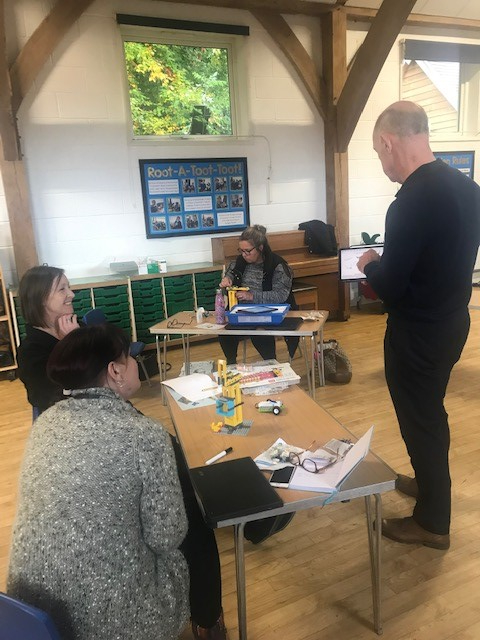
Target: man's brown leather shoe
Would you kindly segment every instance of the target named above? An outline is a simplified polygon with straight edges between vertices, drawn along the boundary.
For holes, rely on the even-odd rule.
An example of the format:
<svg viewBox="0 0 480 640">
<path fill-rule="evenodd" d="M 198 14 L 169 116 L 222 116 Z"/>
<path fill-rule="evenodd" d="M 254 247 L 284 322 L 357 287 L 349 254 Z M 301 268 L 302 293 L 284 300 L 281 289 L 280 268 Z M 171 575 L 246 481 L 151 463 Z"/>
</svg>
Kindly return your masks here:
<svg viewBox="0 0 480 640">
<path fill-rule="evenodd" d="M 416 479 L 399 473 L 396 482 L 396 489 L 406 495 L 416 498 L 418 497 L 418 487 Z"/>
<path fill-rule="evenodd" d="M 382 519 L 382 535 L 392 540 L 403 543 L 410 544 L 419 544 L 436 549 L 445 550 L 449 549 L 450 545 L 450 538 L 449 534 L 440 535 L 428 531 L 415 522 L 413 517 Z"/>
</svg>

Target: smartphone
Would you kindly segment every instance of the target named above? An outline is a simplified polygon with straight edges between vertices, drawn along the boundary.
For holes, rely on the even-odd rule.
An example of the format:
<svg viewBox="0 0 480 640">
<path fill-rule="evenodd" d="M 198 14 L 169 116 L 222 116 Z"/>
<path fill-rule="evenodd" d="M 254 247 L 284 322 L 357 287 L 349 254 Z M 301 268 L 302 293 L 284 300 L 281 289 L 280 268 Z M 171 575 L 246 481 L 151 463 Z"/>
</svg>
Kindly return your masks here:
<svg viewBox="0 0 480 640">
<path fill-rule="evenodd" d="M 295 467 L 290 466 L 286 466 L 286 467 L 273 471 L 269 481 L 272 486 L 282 488 L 287 488 L 295 470 Z"/>
</svg>

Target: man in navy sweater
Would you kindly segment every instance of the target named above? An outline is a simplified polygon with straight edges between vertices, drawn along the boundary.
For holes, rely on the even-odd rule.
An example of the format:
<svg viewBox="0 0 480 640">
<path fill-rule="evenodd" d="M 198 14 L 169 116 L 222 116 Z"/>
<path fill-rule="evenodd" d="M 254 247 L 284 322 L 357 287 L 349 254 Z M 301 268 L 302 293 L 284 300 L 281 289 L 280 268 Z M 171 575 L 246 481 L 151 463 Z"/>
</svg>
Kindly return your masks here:
<svg viewBox="0 0 480 640">
<path fill-rule="evenodd" d="M 424 110 L 413 102 L 401 101 L 391 105 L 378 117 L 373 134 L 373 144 L 387 178 L 402 185 L 387 212 L 385 227 L 385 244 L 382 258 L 373 250 L 366 251 L 358 262 L 358 267 L 384 304 L 389 316 L 384 342 L 385 376 L 401 430 L 416 478 L 399 475 L 396 489 L 416 498 L 416 504 L 411 517 L 387 519 L 382 522 L 382 532 L 388 538 L 405 543 L 416 543 L 439 549 L 448 549 L 450 545 L 451 487 L 448 456 L 450 440 L 448 417 L 444 407 L 444 398 L 451 371 L 460 356 L 468 335 L 470 323 L 468 305 L 471 293 L 472 275 L 480 240 L 480 187 L 471 179 L 434 157 L 429 145 L 428 119 Z"/>
</svg>

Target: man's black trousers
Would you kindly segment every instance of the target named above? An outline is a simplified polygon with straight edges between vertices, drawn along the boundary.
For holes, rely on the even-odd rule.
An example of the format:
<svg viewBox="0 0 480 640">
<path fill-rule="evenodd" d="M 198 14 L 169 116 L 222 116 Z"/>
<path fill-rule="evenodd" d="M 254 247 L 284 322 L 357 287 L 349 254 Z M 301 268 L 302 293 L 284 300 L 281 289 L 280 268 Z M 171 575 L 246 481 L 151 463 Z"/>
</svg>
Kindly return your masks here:
<svg viewBox="0 0 480 640">
<path fill-rule="evenodd" d="M 444 406 L 444 399 L 451 371 L 460 356 L 468 335 L 470 321 L 468 309 L 452 318 L 435 323 L 409 322 L 389 317 L 384 342 L 385 376 L 398 419 L 400 430 L 408 451 L 418 484 L 419 494 L 413 514 L 414 520 L 425 529 L 436 534 L 449 534 L 451 507 L 451 484 L 448 457 L 450 438 L 448 419 Z"/>
</svg>

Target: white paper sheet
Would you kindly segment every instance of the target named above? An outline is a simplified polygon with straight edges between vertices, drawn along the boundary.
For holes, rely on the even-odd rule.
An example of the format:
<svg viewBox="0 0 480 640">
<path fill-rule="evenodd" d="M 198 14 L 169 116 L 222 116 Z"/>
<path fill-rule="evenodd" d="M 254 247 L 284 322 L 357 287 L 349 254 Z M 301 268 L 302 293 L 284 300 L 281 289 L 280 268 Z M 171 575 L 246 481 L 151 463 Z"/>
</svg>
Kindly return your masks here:
<svg viewBox="0 0 480 640">
<path fill-rule="evenodd" d="M 182 396 L 193 402 L 210 397 L 219 393 L 222 389 L 208 375 L 199 373 L 194 373 L 189 375 L 163 381 L 162 384 L 173 389 Z"/>
</svg>

